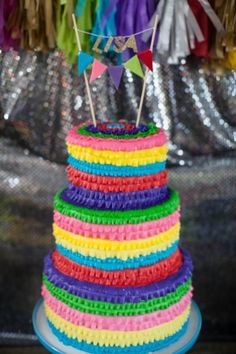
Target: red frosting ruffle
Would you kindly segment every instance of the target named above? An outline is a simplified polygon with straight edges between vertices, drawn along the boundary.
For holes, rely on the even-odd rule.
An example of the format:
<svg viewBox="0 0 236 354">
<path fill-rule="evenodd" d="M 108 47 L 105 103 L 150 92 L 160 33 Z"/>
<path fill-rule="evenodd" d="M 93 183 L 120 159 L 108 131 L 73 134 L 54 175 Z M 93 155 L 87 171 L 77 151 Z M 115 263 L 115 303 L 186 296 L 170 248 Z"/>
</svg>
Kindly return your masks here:
<svg viewBox="0 0 236 354">
<path fill-rule="evenodd" d="M 171 256 L 153 265 L 133 269 L 129 269 L 114 271 L 105 271 L 100 269 L 84 266 L 76 263 L 63 256 L 56 249 L 52 254 L 52 260 L 55 267 L 58 271 L 70 277 L 81 281 L 85 281 L 107 286 L 123 287 L 136 286 L 144 286 L 167 278 L 177 272 L 183 263 L 183 259 L 181 251 L 178 248 Z"/>
<path fill-rule="evenodd" d="M 130 192 L 149 189 L 165 186 L 168 183 L 167 170 L 162 171 L 156 174 L 146 176 L 132 177 L 120 177 L 102 176 L 89 174 L 81 171 L 77 170 L 71 166 L 67 166 L 68 177 L 69 181 L 76 187 L 81 187 L 92 190 L 96 191 L 109 192 Z"/>
</svg>

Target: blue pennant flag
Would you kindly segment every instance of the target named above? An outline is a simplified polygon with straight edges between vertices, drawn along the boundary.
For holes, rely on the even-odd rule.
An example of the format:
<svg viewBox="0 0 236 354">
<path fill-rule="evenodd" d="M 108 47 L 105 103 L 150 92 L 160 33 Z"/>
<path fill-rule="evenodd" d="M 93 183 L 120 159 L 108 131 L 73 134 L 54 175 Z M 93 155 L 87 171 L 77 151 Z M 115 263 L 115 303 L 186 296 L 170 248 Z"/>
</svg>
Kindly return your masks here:
<svg viewBox="0 0 236 354">
<path fill-rule="evenodd" d="M 82 51 L 80 51 L 78 57 L 78 75 L 80 76 L 89 65 L 94 61 L 94 57 Z"/>
</svg>

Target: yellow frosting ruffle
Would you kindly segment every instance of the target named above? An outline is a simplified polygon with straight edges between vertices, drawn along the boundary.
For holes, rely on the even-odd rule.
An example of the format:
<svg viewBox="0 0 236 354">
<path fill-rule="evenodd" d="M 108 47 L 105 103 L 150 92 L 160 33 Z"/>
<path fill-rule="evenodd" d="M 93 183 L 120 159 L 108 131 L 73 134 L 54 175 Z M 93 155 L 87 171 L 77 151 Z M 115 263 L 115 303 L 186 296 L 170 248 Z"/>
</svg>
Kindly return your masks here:
<svg viewBox="0 0 236 354">
<path fill-rule="evenodd" d="M 162 340 L 169 336 L 173 335 L 181 329 L 187 320 L 190 312 L 191 305 L 189 304 L 182 314 L 176 317 L 175 319 L 165 323 L 148 329 L 136 331 L 118 331 L 106 330 L 92 329 L 82 326 L 77 326 L 57 315 L 48 305 L 44 304 L 47 317 L 52 324 L 58 329 L 62 332 L 66 334 L 69 338 L 73 338 L 79 341 L 85 341 L 88 343 L 97 344 L 103 346 L 121 346 L 121 347 L 133 345 L 140 345 L 154 341 Z"/>
<path fill-rule="evenodd" d="M 75 145 L 68 144 L 68 152 L 76 159 L 77 159 L 92 163 L 108 164 L 112 164 L 120 166 L 126 165 L 127 166 L 136 166 L 148 164 L 165 161 L 167 157 L 167 145 L 162 146 L 149 149 L 129 152 L 116 151 L 102 150 L 96 150 L 89 147 L 83 147 Z"/>
<path fill-rule="evenodd" d="M 59 227 L 55 224 L 53 224 L 53 233 L 56 239 L 56 243 L 75 252 L 78 252 L 86 256 L 96 257 L 102 259 L 113 257 L 119 258 L 125 260 L 130 257 L 135 257 L 148 254 L 159 251 L 163 251 L 173 243 L 179 239 L 180 227 L 180 223 L 178 223 L 166 231 L 149 238 L 127 241 L 118 241 L 90 238 L 68 232 Z"/>
</svg>

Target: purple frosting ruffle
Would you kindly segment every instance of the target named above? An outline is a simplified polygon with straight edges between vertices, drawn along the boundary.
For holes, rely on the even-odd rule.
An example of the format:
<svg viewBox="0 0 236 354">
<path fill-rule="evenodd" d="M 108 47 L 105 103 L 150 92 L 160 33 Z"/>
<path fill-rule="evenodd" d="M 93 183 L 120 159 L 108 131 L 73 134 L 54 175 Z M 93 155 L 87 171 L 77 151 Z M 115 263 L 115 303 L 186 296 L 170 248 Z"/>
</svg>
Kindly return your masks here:
<svg viewBox="0 0 236 354">
<path fill-rule="evenodd" d="M 54 266 L 51 257 L 51 252 L 45 257 L 44 266 L 44 273 L 47 277 L 49 281 L 53 283 L 57 287 L 63 289 L 72 294 L 83 298 L 100 301 L 103 301 L 120 304 L 125 303 L 136 303 L 154 298 L 165 296 L 166 294 L 174 292 L 178 286 L 186 282 L 192 275 L 192 263 L 190 255 L 187 251 L 182 249 L 183 260 L 183 264 L 177 273 L 164 280 L 146 286 L 136 287 L 120 287 L 104 286 L 92 283 L 79 281 L 60 273 Z"/>
<path fill-rule="evenodd" d="M 128 192 L 112 192 L 108 193 L 97 191 L 90 190 L 80 187 L 76 187 L 71 184 L 69 184 L 68 188 L 63 191 L 61 195 L 61 199 L 71 204 L 78 206 L 101 210 L 127 210 L 142 209 L 151 207 L 155 205 L 160 204 L 166 201 L 169 197 L 169 190 L 167 186 L 142 191 Z"/>
<path fill-rule="evenodd" d="M 87 127 L 87 131 L 93 133 L 99 133 L 108 134 L 122 135 L 129 134 L 131 135 L 136 134 L 140 132 L 144 132 L 148 130 L 148 128 L 146 125 L 142 124 L 140 124 L 137 128 L 134 124 L 134 128 L 132 129 L 119 128 L 115 129 L 103 129 L 98 125 L 96 128 L 94 125 L 90 125 Z"/>
</svg>

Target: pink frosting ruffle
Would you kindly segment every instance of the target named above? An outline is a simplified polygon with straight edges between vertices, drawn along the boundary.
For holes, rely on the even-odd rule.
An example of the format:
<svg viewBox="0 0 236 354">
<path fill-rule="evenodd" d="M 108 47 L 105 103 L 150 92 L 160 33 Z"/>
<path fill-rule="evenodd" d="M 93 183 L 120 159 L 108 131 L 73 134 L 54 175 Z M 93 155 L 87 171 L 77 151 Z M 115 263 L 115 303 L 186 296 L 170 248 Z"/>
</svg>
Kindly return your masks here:
<svg viewBox="0 0 236 354">
<path fill-rule="evenodd" d="M 192 294 L 192 289 L 177 303 L 164 310 L 155 311 L 155 312 L 142 315 L 130 316 L 104 316 L 81 312 L 68 306 L 56 298 L 52 296 L 44 285 L 42 288 L 42 295 L 47 305 L 57 314 L 66 320 L 78 326 L 84 326 L 93 329 L 99 329 L 119 331 L 131 331 L 142 330 L 154 327 L 170 321 L 181 314 L 191 302 Z"/>
<path fill-rule="evenodd" d="M 95 149 L 101 150 L 120 151 L 130 151 L 150 149 L 154 147 L 162 146 L 166 144 L 167 142 L 166 136 L 163 129 L 159 129 L 157 133 L 146 137 L 142 137 L 133 139 L 123 139 L 101 138 L 89 136 L 85 136 L 77 132 L 79 125 L 70 130 L 68 133 L 66 141 L 67 143 L 84 147 L 89 147 Z"/>
<path fill-rule="evenodd" d="M 132 224 L 112 225 L 94 224 L 81 221 L 72 217 L 66 216 L 62 214 L 57 211 L 54 211 L 54 221 L 56 225 L 65 230 L 73 233 L 88 237 L 121 241 L 142 239 L 150 237 L 166 231 L 173 226 L 179 221 L 180 217 L 180 211 L 178 210 L 173 213 L 169 215 L 158 220 L 152 221 L 136 224 Z"/>
</svg>

